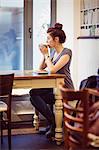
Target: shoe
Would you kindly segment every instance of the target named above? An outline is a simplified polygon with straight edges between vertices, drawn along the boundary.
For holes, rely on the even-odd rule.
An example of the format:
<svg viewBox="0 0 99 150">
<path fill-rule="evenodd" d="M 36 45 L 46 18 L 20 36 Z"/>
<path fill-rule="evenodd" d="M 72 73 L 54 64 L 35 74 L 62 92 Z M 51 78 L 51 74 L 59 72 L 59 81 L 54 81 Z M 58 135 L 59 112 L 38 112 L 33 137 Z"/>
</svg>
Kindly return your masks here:
<svg viewBox="0 0 99 150">
<path fill-rule="evenodd" d="M 48 131 L 47 133 L 46 131 L 46 137 L 49 139 L 53 140 L 55 137 L 55 128 L 51 126 L 49 130 Z"/>
<path fill-rule="evenodd" d="M 49 124 L 46 128 L 43 128 L 39 129 L 39 134 L 43 134 L 42 135 L 46 134 L 46 132 L 48 132 L 51 127 Z"/>
<path fill-rule="evenodd" d="M 52 125 L 48 125 L 46 128 L 46 132 L 48 132 L 50 130 L 51 126 Z"/>
</svg>

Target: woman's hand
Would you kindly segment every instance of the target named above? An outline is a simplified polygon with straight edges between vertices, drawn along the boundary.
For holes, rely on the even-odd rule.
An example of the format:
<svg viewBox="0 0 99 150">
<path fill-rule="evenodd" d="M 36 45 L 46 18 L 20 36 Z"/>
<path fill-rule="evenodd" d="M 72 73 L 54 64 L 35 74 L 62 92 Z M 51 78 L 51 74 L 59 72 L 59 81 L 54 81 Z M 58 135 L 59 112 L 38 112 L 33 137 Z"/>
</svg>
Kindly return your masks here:
<svg viewBox="0 0 99 150">
<path fill-rule="evenodd" d="M 49 54 L 48 53 L 48 46 L 43 44 L 40 44 L 39 47 L 40 50 L 43 55 Z"/>
</svg>

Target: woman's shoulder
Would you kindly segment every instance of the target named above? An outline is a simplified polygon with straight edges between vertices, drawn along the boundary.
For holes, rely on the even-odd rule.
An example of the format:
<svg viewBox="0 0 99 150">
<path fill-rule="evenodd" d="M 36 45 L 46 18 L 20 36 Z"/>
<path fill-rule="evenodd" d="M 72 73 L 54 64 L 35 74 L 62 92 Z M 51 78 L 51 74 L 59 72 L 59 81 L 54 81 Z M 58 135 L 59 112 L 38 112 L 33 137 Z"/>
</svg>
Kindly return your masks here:
<svg viewBox="0 0 99 150">
<path fill-rule="evenodd" d="M 72 53 L 71 49 L 65 48 L 64 47 L 63 54 L 63 55 L 67 54 L 71 56 L 72 54 Z"/>
</svg>

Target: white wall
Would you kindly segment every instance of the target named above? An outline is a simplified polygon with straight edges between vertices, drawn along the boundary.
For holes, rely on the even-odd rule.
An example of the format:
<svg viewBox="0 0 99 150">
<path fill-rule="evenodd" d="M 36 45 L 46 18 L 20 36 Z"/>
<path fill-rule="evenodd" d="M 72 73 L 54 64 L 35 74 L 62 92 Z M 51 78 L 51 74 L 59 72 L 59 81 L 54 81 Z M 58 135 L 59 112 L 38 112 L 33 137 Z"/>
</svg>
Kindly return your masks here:
<svg viewBox="0 0 99 150">
<path fill-rule="evenodd" d="M 99 39 L 79 39 L 78 42 L 79 40 L 79 44 L 78 59 L 78 71 L 79 69 L 78 76 L 78 87 L 79 85 L 79 84 L 81 81 L 89 76 L 93 75 L 97 75 L 97 71 L 99 67 Z"/>
<path fill-rule="evenodd" d="M 57 22 L 58 22 L 63 24 L 63 30 L 65 31 L 67 38 L 67 40 L 65 44 L 67 47 L 73 49 L 73 35 L 74 37 L 73 30 L 73 0 L 57 0 Z"/>
<path fill-rule="evenodd" d="M 66 40 L 65 46 L 72 49 L 73 57 L 72 61 L 71 70 L 72 78 L 76 89 L 77 87 L 78 89 L 81 80 L 82 80 L 87 77 L 91 75 L 93 75 L 97 74 L 97 70 L 99 67 L 99 38 L 98 40 L 92 39 L 83 39 L 77 40 L 77 37 L 80 36 L 80 0 L 57 0 L 57 22 L 59 22 L 63 24 L 64 28 L 63 28 L 66 33 L 67 37 L 67 42 Z"/>
</svg>

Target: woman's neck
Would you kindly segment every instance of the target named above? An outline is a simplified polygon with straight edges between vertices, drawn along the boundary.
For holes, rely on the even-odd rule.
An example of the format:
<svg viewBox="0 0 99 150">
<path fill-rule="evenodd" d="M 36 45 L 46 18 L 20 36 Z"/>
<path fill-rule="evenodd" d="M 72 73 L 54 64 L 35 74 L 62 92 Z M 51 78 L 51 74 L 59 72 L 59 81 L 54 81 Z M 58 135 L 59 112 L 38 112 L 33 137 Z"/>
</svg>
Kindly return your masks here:
<svg viewBox="0 0 99 150">
<path fill-rule="evenodd" d="M 62 44 L 61 44 L 59 45 L 58 45 L 55 47 L 57 55 L 58 54 L 62 52 L 64 48 Z"/>
<path fill-rule="evenodd" d="M 54 55 L 53 61 L 57 60 L 56 59 L 60 54 L 63 50 L 65 48 L 61 45 L 63 44 L 56 46 L 55 49 L 56 51 Z"/>
</svg>

